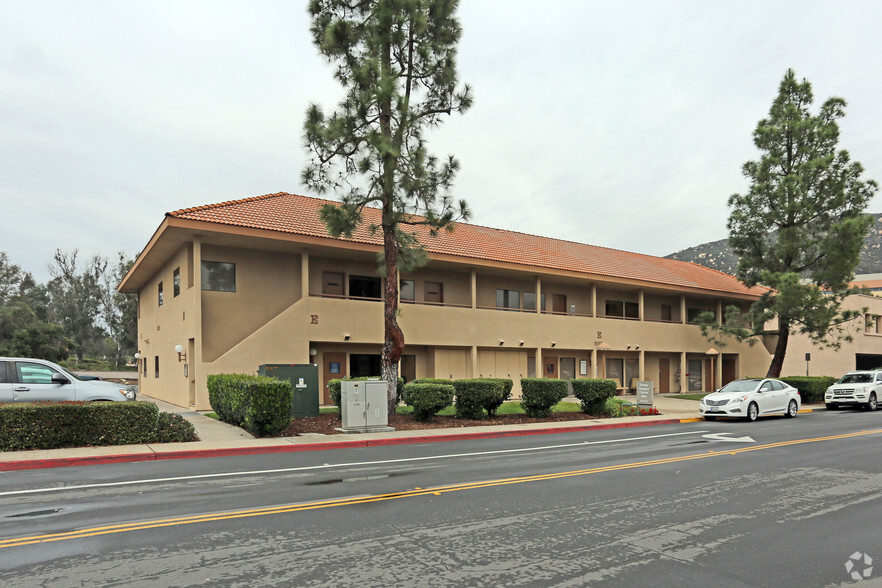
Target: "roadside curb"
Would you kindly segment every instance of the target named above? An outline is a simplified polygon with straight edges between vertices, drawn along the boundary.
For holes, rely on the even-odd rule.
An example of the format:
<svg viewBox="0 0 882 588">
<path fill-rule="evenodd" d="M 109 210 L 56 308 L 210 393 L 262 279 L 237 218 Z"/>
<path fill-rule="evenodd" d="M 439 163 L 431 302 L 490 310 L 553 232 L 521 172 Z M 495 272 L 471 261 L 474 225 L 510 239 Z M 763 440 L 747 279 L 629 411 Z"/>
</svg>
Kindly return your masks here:
<svg viewBox="0 0 882 588">
<path fill-rule="evenodd" d="M 629 422 L 577 425 L 560 428 L 524 429 L 508 431 L 487 431 L 386 438 L 262 446 L 164 451 L 154 451 L 126 454 L 64 457 L 0 462 L 0 472 L 61 467 L 67 467 L 166 460 L 220 457 L 344 449 L 442 442 L 566 433 L 594 430 L 603 430 L 696 422 L 703 420 L 699 418 L 671 418 L 642 422 Z"/>
</svg>

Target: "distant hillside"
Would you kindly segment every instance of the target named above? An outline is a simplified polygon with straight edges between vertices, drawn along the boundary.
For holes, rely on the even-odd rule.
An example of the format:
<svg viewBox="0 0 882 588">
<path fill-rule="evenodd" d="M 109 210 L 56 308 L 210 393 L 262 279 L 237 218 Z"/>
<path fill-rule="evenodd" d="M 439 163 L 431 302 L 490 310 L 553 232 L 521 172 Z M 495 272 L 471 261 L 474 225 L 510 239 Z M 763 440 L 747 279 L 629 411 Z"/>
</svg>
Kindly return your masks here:
<svg viewBox="0 0 882 588">
<path fill-rule="evenodd" d="M 692 262 L 730 274 L 735 274 L 738 259 L 727 243 L 728 239 L 721 239 L 685 249 L 666 256 L 668 258 Z M 869 233 L 865 240 L 865 244 L 861 254 L 860 262 L 855 273 L 860 274 L 882 273 L 882 213 L 871 213 L 876 219 L 876 223 Z"/>
</svg>

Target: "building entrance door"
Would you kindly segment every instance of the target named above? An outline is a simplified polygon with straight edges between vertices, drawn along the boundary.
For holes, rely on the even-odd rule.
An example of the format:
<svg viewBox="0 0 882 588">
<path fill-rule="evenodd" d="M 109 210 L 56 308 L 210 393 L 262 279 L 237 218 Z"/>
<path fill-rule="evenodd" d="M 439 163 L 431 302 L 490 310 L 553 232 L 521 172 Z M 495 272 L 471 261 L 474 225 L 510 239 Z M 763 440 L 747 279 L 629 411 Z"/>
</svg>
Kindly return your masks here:
<svg viewBox="0 0 882 588">
<path fill-rule="evenodd" d="M 328 405 L 333 404 L 328 386 L 328 382 L 333 379 L 341 379 L 346 377 L 346 352 L 325 352 L 323 355 L 323 370 L 322 393 L 322 404 Z"/>
<path fill-rule="evenodd" d="M 332 272 L 323 272 L 322 295 L 327 296 L 342 297 L 345 295 L 344 288 L 344 277 L 342 273 Z"/>
<path fill-rule="evenodd" d="M 424 301 L 428 303 L 443 304 L 443 283 L 437 282 L 427 282 L 424 283 Z"/>
<path fill-rule="evenodd" d="M 670 361 L 666 358 L 661 358 L 659 361 L 659 394 L 665 394 L 670 393 Z"/>
<path fill-rule="evenodd" d="M 575 377 L 575 358 L 569 357 L 563 357 L 559 359 L 560 371 L 560 378 L 567 381 L 569 395 L 573 393 L 572 384 L 571 380 Z"/>
</svg>

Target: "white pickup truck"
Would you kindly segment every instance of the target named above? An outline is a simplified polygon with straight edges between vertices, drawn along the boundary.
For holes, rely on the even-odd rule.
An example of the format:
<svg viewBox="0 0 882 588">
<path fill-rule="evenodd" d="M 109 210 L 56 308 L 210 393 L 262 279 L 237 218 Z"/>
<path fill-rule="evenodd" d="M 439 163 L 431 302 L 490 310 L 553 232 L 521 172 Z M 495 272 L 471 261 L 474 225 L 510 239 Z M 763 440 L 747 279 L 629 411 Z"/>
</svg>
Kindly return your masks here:
<svg viewBox="0 0 882 588">
<path fill-rule="evenodd" d="M 840 407 L 864 407 L 871 411 L 877 409 L 877 401 L 882 392 L 882 369 L 878 370 L 861 370 L 851 371 L 844 375 L 838 382 L 827 388 L 825 395 L 825 405 L 828 410 L 834 410 Z"/>
</svg>

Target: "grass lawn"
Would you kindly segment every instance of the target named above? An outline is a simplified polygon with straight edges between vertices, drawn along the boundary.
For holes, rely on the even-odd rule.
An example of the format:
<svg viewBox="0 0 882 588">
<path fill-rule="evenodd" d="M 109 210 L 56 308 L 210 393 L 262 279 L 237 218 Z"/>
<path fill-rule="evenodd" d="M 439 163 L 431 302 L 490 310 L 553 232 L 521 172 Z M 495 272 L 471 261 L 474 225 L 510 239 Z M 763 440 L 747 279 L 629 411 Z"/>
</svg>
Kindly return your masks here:
<svg viewBox="0 0 882 588">
<path fill-rule="evenodd" d="M 525 414 L 518 401 L 510 401 L 504 403 L 497 412 L 497 414 Z M 573 402 L 559 402 L 552 410 L 552 412 L 580 412 L 580 404 Z M 440 416 L 455 416 L 455 407 L 450 406 L 437 413 Z M 395 409 L 398 414 L 412 414 L 412 408 L 407 406 L 400 406 Z M 338 413 L 337 407 L 324 407 L 319 409 L 321 413 Z"/>
<path fill-rule="evenodd" d="M 697 401 L 702 399 L 708 393 L 697 393 L 695 394 L 689 394 L 677 395 L 676 398 L 691 400 L 695 400 Z"/>
</svg>

